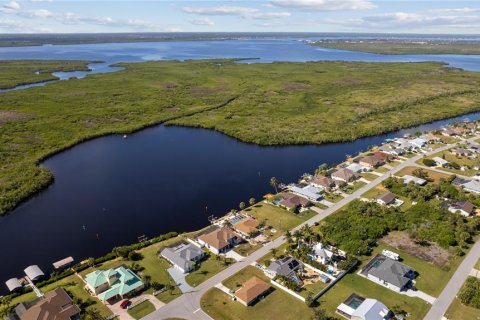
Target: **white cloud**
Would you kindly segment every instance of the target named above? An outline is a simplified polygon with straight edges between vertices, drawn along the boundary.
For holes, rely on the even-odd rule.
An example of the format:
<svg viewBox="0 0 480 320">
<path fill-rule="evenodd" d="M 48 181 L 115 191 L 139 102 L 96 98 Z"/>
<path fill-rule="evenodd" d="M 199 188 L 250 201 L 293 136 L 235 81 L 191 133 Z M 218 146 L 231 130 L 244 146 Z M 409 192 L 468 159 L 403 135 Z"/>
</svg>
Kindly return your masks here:
<svg viewBox="0 0 480 320">
<path fill-rule="evenodd" d="M 21 7 L 19 3 L 15 1 L 10 1 L 10 2 L 3 4 L 0 8 L 0 12 L 5 13 L 12 14 L 20 11 L 21 9 Z"/>
<path fill-rule="evenodd" d="M 22 13 L 22 15 L 26 15 L 30 17 L 40 17 L 45 18 L 53 16 L 54 14 L 48 10 L 44 9 L 39 9 L 37 10 L 33 10 Z"/>
<path fill-rule="evenodd" d="M 258 9 L 254 8 L 235 6 L 220 6 L 216 7 L 184 7 L 183 11 L 190 14 L 209 15 L 236 16 L 248 19 L 277 19 L 291 16 L 289 12 L 263 12 Z"/>
<path fill-rule="evenodd" d="M 271 0 L 270 4 L 281 7 L 285 8 L 289 8 L 302 10 L 323 11 L 353 10 L 372 9 L 376 7 L 371 1 L 365 0 Z"/>
<path fill-rule="evenodd" d="M 152 23 L 143 20 L 133 19 L 116 19 L 106 16 L 84 16 L 78 15 L 74 13 L 69 12 L 62 15 L 56 17 L 56 19 L 63 23 L 68 24 L 83 24 L 83 23 L 115 27 L 122 27 L 127 26 L 132 27 L 138 29 L 148 29 L 146 30 L 154 29 L 158 29 L 158 26 Z"/>
<path fill-rule="evenodd" d="M 199 18 L 197 19 L 192 19 L 188 20 L 191 24 L 201 26 L 213 26 L 215 23 L 211 19 L 207 18 Z"/>
<path fill-rule="evenodd" d="M 480 8 L 475 8 L 466 7 L 462 8 L 451 8 L 433 9 L 429 11 L 431 12 L 447 14 L 469 13 L 480 12 Z"/>
<path fill-rule="evenodd" d="M 52 0 L 29 0 L 32 2 L 49 2 L 50 3 L 54 1 Z"/>
<path fill-rule="evenodd" d="M 37 33 L 45 33 L 52 32 L 52 30 L 48 28 L 45 28 L 31 25 L 20 21 L 8 19 L 0 19 L 0 30 L 4 29 L 6 33 L 7 32 L 16 32 Z"/>
</svg>

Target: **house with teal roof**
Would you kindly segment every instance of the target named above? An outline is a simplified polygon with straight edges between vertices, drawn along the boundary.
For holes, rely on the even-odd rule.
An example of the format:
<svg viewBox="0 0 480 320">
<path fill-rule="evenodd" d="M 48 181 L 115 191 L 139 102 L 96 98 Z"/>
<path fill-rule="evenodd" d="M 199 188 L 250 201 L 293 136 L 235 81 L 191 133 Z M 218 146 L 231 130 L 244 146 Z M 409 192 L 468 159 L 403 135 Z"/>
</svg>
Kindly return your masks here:
<svg viewBox="0 0 480 320">
<path fill-rule="evenodd" d="M 114 298 L 123 298 L 140 290 L 144 287 L 142 280 L 133 271 L 122 266 L 113 269 L 105 270 L 106 271 L 96 270 L 88 274 L 87 274 L 85 278 L 87 290 L 98 297 L 103 303 Z"/>
</svg>

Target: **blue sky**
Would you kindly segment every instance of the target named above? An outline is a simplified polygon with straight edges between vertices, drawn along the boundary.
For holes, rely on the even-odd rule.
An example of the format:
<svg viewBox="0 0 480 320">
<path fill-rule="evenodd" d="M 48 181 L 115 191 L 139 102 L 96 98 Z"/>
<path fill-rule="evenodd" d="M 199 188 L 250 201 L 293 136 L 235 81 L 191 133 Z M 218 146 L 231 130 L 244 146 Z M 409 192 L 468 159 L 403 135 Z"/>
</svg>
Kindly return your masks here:
<svg viewBox="0 0 480 320">
<path fill-rule="evenodd" d="M 253 32 L 372 32 L 399 33 L 435 33 L 480 34 L 480 1 L 438 1 L 434 0 L 422 1 L 404 0 L 400 1 L 346 0 L 287 0 L 243 1 L 128 1 L 46 0 L 0 0 L 0 33 L 26 33 L 49 32 L 71 33 L 80 32 Z"/>
</svg>

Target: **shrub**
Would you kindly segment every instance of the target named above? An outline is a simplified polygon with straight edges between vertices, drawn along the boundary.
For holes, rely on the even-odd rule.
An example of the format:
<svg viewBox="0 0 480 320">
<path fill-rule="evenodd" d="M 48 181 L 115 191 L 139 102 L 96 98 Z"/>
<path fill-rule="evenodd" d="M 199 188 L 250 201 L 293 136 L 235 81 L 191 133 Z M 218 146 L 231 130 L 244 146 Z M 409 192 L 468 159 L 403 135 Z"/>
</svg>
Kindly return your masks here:
<svg viewBox="0 0 480 320">
<path fill-rule="evenodd" d="M 423 162 L 423 164 L 429 167 L 431 167 L 436 166 L 436 162 L 433 160 L 428 158 L 424 158 L 422 162 Z"/>
</svg>

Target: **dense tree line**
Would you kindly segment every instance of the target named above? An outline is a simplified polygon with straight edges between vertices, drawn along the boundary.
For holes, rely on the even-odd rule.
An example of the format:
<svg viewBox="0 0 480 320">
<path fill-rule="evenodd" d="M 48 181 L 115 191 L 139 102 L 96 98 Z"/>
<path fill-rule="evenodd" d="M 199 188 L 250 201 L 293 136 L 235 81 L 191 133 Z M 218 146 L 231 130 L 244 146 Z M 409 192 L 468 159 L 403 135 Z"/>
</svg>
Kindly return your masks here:
<svg viewBox="0 0 480 320">
<path fill-rule="evenodd" d="M 468 277 L 465 283 L 459 293 L 458 297 L 461 301 L 464 304 L 475 308 L 480 309 L 480 279 L 472 277 Z"/>
</svg>

